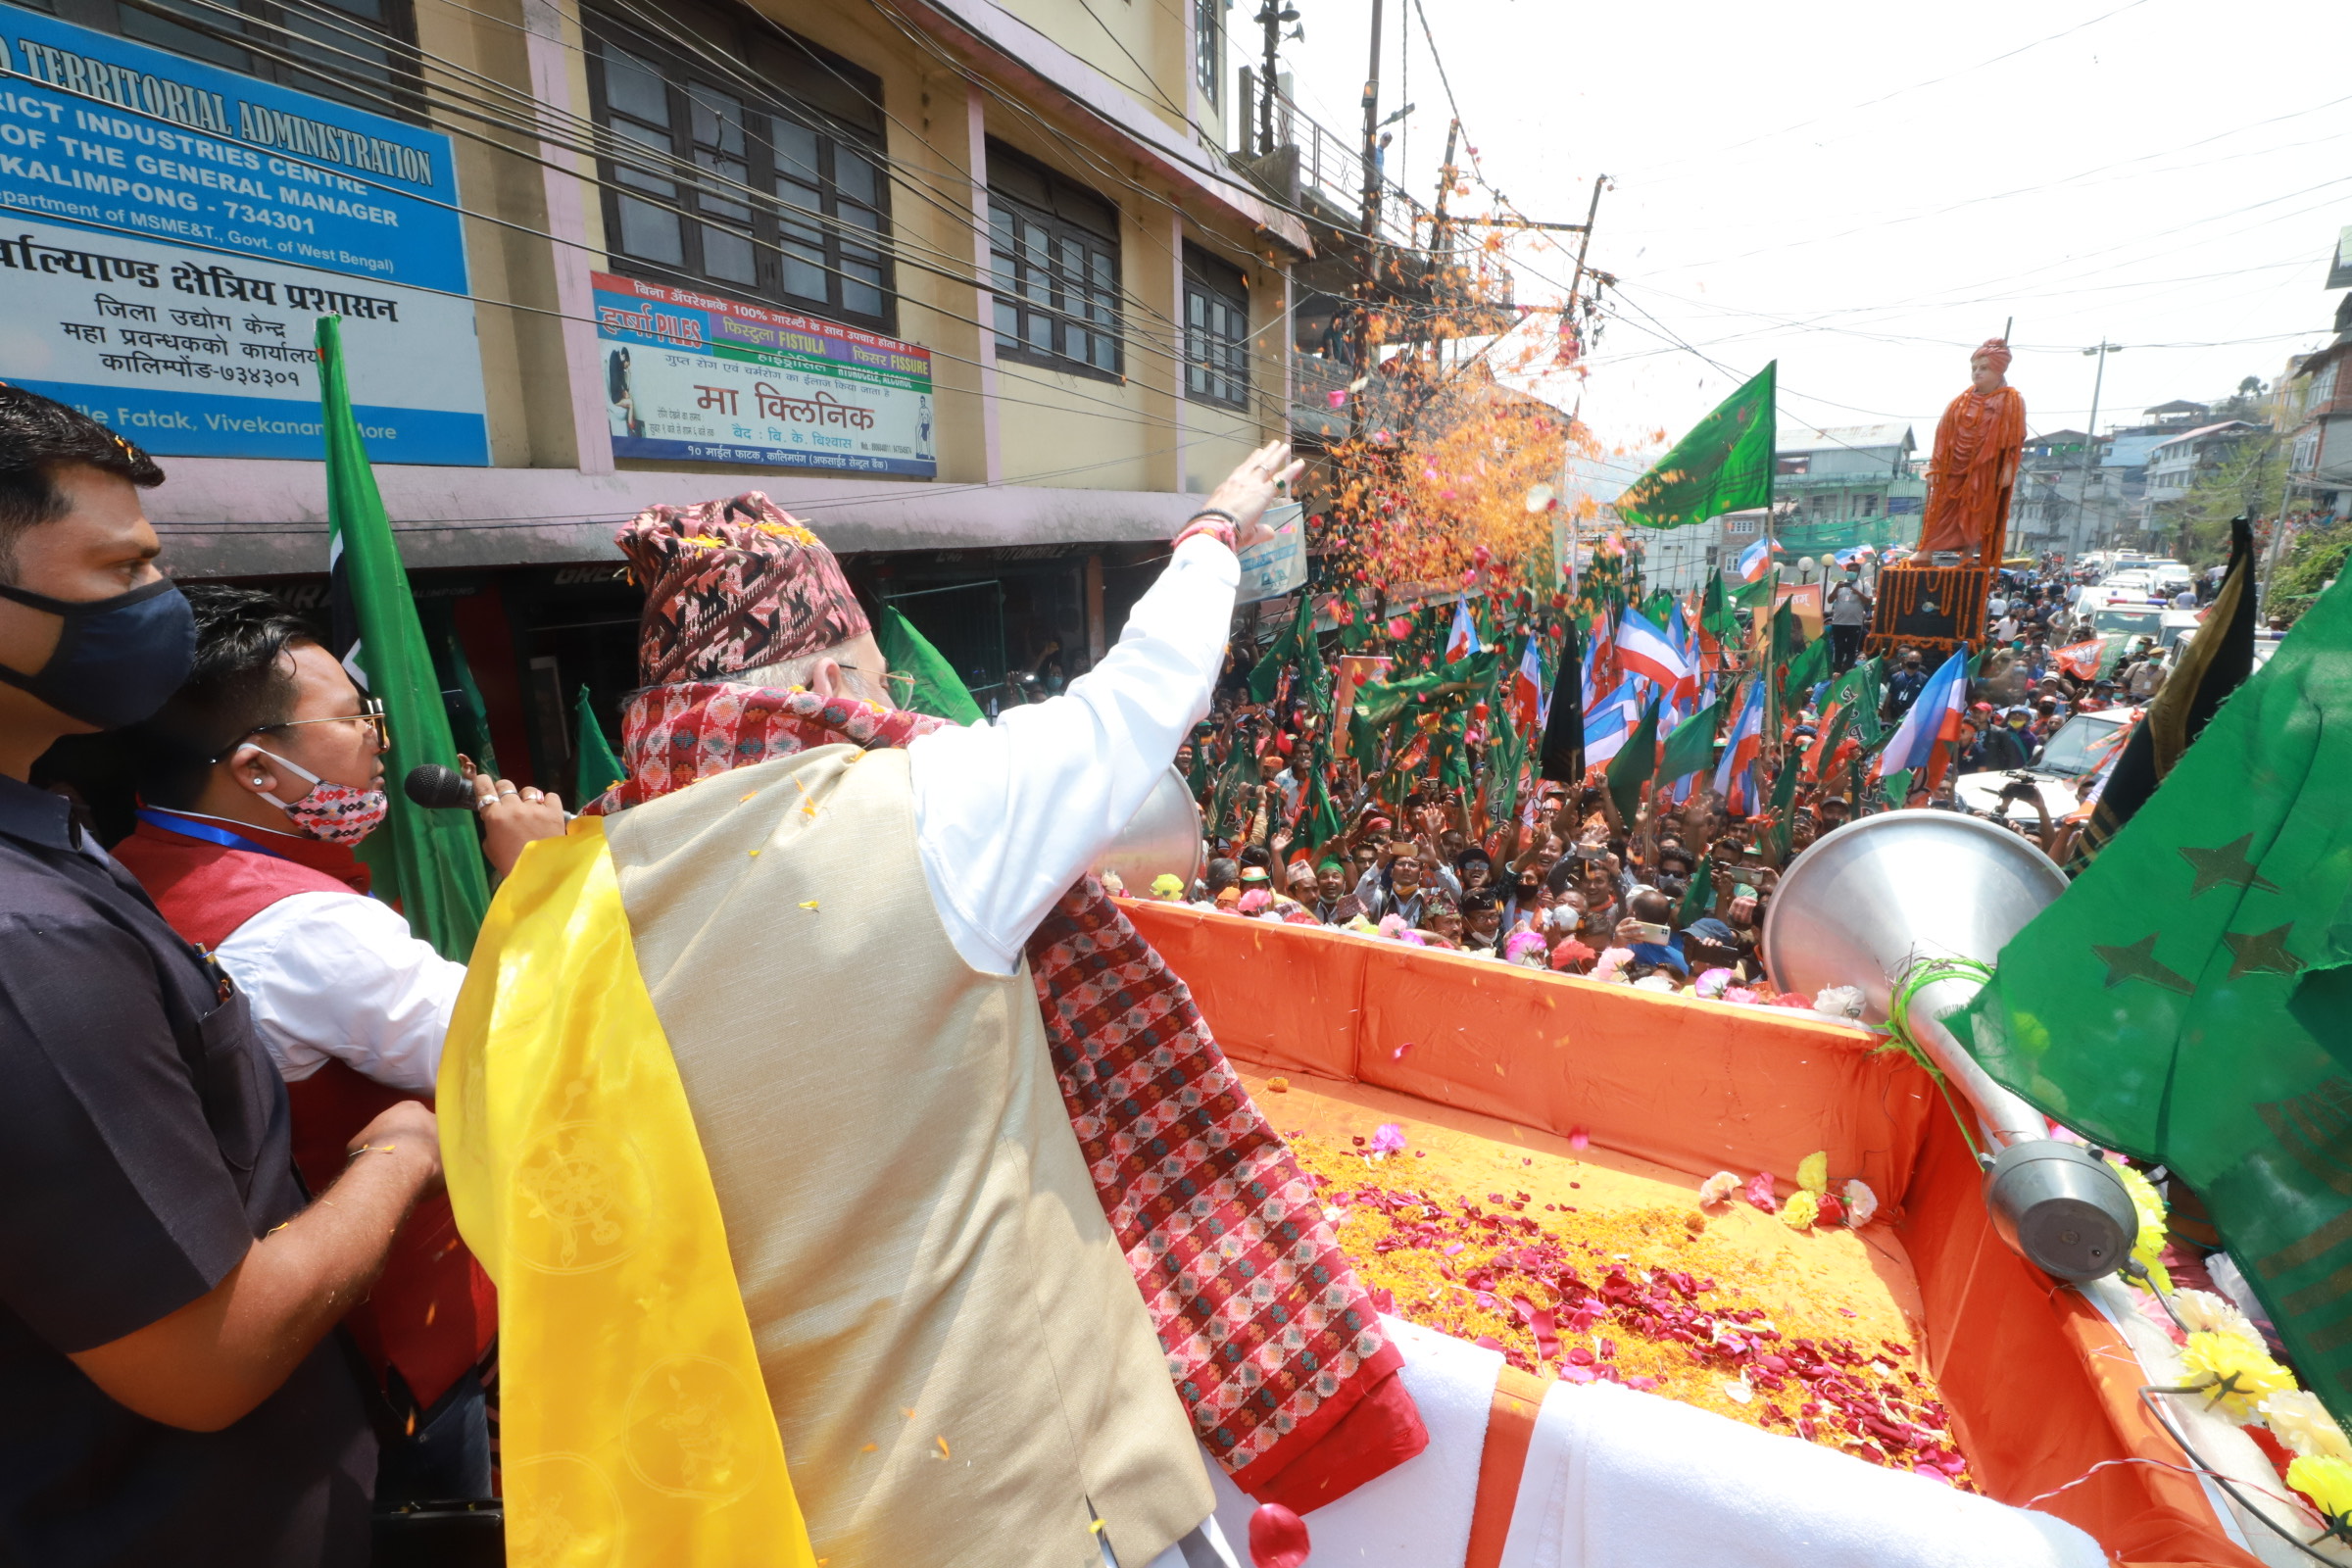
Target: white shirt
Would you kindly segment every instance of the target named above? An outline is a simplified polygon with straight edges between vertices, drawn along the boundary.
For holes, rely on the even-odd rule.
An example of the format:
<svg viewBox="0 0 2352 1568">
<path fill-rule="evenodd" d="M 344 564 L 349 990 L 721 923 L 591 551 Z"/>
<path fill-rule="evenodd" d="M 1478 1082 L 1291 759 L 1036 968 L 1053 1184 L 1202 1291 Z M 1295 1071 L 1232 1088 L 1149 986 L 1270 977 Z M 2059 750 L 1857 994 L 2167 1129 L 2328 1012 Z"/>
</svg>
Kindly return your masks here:
<svg viewBox="0 0 2352 1568">
<path fill-rule="evenodd" d="M 1195 536 L 1134 608 L 1122 638 L 1097 668 L 1046 703 L 1011 709 L 997 720 L 923 736 L 908 747 L 918 854 L 935 905 L 956 953 L 977 970 L 1012 974 L 1036 924 L 1125 826 L 1165 770 L 1192 725 L 1204 716 L 1223 659 L 1238 575 L 1236 556 L 1212 538 Z M 448 1024 L 466 970 L 413 935 L 398 911 L 356 892 L 296 894 L 258 911 L 219 946 L 217 956 L 251 1002 L 259 1032 L 283 1079 L 301 1082 L 334 1058 L 387 1087 L 431 1095 Z"/>
<path fill-rule="evenodd" d="M 935 906 L 956 952 L 977 970 L 1004 975 L 1016 971 L 1028 937 L 1063 892 L 1099 859 L 1168 769 L 1184 737 L 1206 712 L 1223 661 L 1239 571 L 1235 554 L 1210 536 L 1198 535 L 1182 544 L 1157 581 L 1135 605 L 1121 638 L 1095 668 L 1044 704 L 1011 708 L 992 723 L 944 728 L 910 742 L 908 753 L 918 854 Z"/>
<path fill-rule="evenodd" d="M 255 913 L 219 945 L 215 956 L 248 998 L 264 1044 L 284 1081 L 302 1082 L 333 1058 L 389 1087 L 422 1095 L 432 1095 L 450 1014 L 466 970 L 413 935 L 403 916 L 384 903 L 357 893 L 306 892 L 279 901 Z"/>
</svg>

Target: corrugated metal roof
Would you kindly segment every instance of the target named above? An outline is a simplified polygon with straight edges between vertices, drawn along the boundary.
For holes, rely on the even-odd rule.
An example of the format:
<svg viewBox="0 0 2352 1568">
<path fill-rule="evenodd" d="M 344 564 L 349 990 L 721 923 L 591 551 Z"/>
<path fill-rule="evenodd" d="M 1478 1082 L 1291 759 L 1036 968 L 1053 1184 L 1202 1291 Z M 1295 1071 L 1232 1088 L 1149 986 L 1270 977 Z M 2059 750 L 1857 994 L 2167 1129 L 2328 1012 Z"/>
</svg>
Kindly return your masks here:
<svg viewBox="0 0 2352 1568">
<path fill-rule="evenodd" d="M 1777 433 L 1776 452 L 1789 454 L 1841 449 L 1869 449 L 1900 447 L 1910 438 L 1911 426 L 1903 422 L 1836 427 L 1782 426 Z"/>
</svg>

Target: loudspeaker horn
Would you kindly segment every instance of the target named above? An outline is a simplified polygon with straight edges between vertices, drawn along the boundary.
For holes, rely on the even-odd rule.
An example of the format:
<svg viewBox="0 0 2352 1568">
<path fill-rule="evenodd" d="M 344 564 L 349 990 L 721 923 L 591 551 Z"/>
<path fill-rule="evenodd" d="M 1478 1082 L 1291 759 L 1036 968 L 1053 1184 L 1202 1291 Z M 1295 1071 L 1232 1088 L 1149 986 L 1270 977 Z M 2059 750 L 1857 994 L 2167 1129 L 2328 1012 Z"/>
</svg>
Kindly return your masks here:
<svg viewBox="0 0 2352 1568">
<path fill-rule="evenodd" d="M 2068 886 L 2063 872 L 2035 847 L 2009 830 L 1968 814 L 1906 808 L 1858 819 L 1818 840 L 1788 868 L 1769 904 L 1763 939 L 1764 959 L 1775 984 L 1803 993 L 1845 984 L 1863 990 L 1867 1017 L 1883 1022 L 1902 983 L 1925 961 L 1958 958 L 1991 964 L 2002 948 Z M 2047 1134 L 2047 1122 L 2033 1106 L 1988 1076 L 1941 1021 L 1973 997 L 1978 983 L 1957 975 L 1931 980 L 1912 993 L 1905 1019 L 1909 1033 L 1974 1110 L 1994 1155 L 1987 1158 L 1985 1198 L 2002 1238 L 2044 1271 L 2078 1283 L 2101 1277 L 2124 1265 L 2138 1226 L 2128 1192 L 2103 1162 Z"/>
</svg>

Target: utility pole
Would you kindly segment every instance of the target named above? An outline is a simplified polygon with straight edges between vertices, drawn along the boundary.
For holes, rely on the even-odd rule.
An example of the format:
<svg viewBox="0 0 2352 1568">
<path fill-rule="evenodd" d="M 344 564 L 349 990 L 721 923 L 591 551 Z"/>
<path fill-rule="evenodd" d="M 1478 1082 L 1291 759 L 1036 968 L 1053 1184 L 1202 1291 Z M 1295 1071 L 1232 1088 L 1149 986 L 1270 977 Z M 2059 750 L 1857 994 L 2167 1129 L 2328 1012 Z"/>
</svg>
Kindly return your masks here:
<svg viewBox="0 0 2352 1568">
<path fill-rule="evenodd" d="M 1362 434 L 1364 398 L 1372 371 L 1371 316 L 1379 266 L 1378 228 L 1381 195 L 1377 141 L 1379 125 L 1378 97 L 1382 43 L 1383 0 L 1371 0 L 1369 66 L 1362 93 L 1362 176 L 1361 236 L 1363 259 L 1358 285 L 1357 314 L 1352 332 L 1357 388 L 1349 401 L 1352 434 Z"/>
<path fill-rule="evenodd" d="M 1577 312 L 1580 304 L 1581 286 L 1599 199 L 1609 177 L 1604 174 L 1595 174 L 1587 221 L 1583 226 L 1579 247 L 1572 275 L 1571 291 L 1564 309 L 1563 327 L 1576 333 L 1581 353 L 1582 343 L 1581 325 L 1577 321 Z"/>
<path fill-rule="evenodd" d="M 2101 344 L 2082 351 L 2084 357 L 2096 356 L 2098 364 L 2094 377 L 2094 392 L 2090 413 L 2085 454 L 2078 490 L 2078 520 L 2086 517 L 2086 493 L 2097 451 L 2096 423 L 2103 385 L 2104 360 L 2109 353 L 2122 352 L 2124 346 L 2107 343 L 2102 336 Z M 2103 546 L 2107 541 L 2099 540 L 2096 544 Z"/>
<path fill-rule="evenodd" d="M 1298 22 L 1298 15 L 1296 9 L 1280 0 L 1264 0 L 1261 9 L 1254 19 L 1263 27 L 1263 75 L 1259 97 L 1259 151 L 1262 156 L 1275 151 L 1274 114 L 1278 67 L 1278 48 L 1283 24 Z"/>
</svg>

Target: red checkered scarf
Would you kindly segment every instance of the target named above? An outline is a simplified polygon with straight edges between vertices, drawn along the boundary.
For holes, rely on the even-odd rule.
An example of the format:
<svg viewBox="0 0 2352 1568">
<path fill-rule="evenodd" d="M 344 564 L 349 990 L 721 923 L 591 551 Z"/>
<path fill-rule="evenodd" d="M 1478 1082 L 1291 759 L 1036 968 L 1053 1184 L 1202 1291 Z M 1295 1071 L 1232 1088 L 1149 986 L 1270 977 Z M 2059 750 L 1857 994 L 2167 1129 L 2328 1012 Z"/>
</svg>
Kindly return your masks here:
<svg viewBox="0 0 2352 1568">
<path fill-rule="evenodd" d="M 1133 1271 L 1200 1441 L 1247 1492 L 1284 1472 L 1402 1363 L 1292 1154 L 1259 1113 L 1206 1027 L 1187 989 L 1091 876 L 1067 892 L 1031 936 L 1026 952 L 1059 1086 L 1102 1204 Z M 605 813 L 655 799 L 714 774 L 826 744 L 897 748 L 948 721 L 849 699 L 720 683 L 684 683 L 640 691 L 624 712 L 622 758 L 628 777 L 585 809 Z"/>
</svg>

